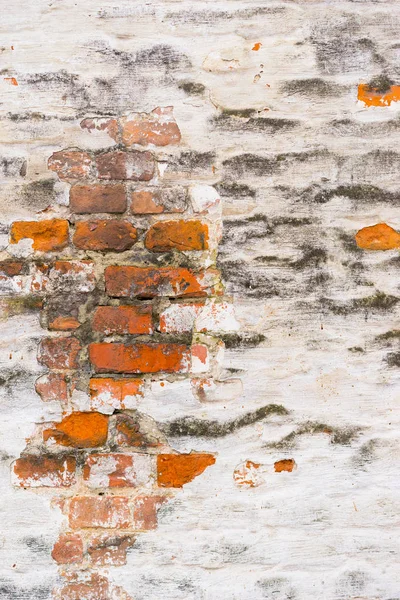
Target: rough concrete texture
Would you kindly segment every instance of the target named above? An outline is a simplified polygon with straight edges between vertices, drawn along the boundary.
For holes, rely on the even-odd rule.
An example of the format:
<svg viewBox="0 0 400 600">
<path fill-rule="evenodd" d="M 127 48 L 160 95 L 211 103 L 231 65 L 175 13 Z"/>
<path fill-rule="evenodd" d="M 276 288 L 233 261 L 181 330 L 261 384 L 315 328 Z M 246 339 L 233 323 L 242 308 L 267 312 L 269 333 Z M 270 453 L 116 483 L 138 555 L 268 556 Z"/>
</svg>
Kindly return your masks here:
<svg viewBox="0 0 400 600">
<path fill-rule="evenodd" d="M 400 592 L 398 568 L 400 297 L 398 281 L 399 182 L 400 6 L 395 0 L 333 2 L 248 0 L 139 2 L 135 0 L 1 2 L 0 241 L 0 351 L 1 469 L 0 598 L 6 600 L 85 599 L 188 600 L 399 600 Z M 90 331 L 90 318 L 98 305 L 124 306 L 125 298 L 107 300 L 102 271 L 115 265 L 151 268 L 162 281 L 142 289 L 140 303 L 151 303 L 158 345 L 169 335 L 179 356 L 167 372 L 145 372 L 143 384 L 100 388 L 87 362 L 86 345 L 103 343 L 102 333 Z M 155 251 L 144 247 L 145 234 L 154 223 L 189 218 L 208 224 L 210 236 L 204 249 Z M 113 219 L 115 215 L 135 228 L 138 241 L 111 248 L 105 233 L 100 250 L 76 248 L 71 241 L 76 221 Z M 118 195 L 115 210 L 70 211 L 70 185 L 107 183 L 125 178 L 126 201 Z M 46 231 L 39 240 L 11 238 L 13 222 L 53 220 L 69 221 L 70 245 L 61 224 L 50 255 Z M 78 423 L 61 419 L 90 412 L 100 416 L 94 426 L 98 446 L 90 449 Z M 48 394 L 46 377 L 62 353 L 77 381 L 54 381 Z M 133 320 L 107 329 L 114 343 L 135 343 Z M 68 337 L 75 327 L 83 350 L 40 345 L 42 338 Z M 186 456 L 193 452 L 216 459 L 214 463 L 179 466 L 164 461 L 163 456 Z M 189 308 L 175 281 L 200 265 L 206 272 L 190 283 Z M 51 155 L 67 149 L 81 154 L 67 168 Z M 11 480 L 12 465 L 28 452 L 39 458 L 29 472 L 23 461 Z M 58 457 L 67 451 L 69 461 L 42 462 L 59 439 Z M 102 459 L 102 428 L 106 420 L 113 442 Z M 131 154 L 104 161 L 107 151 L 125 152 L 125 145 Z M 216 275 L 216 266 L 223 272 L 224 296 Z M 159 117 L 164 125 L 155 132 L 149 124 Z M 89 202 L 104 202 L 104 196 L 95 193 Z M 135 163 L 134 152 L 150 152 Z M 143 509 L 143 494 L 154 502 Z M 53 262 L 76 261 L 70 268 Z M 153 336 L 139 332 L 146 344 Z M 174 282 L 164 270 L 172 266 Z M 201 288 L 209 299 L 196 296 Z"/>
</svg>

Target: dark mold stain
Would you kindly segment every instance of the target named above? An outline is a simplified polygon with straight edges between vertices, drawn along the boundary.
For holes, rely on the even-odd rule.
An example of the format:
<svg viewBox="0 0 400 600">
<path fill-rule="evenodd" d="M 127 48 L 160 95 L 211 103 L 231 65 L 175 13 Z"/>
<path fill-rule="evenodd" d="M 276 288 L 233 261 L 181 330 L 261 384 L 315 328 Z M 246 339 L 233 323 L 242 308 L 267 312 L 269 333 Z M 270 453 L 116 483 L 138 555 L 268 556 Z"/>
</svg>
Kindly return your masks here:
<svg viewBox="0 0 400 600">
<path fill-rule="evenodd" d="M 0 157 L 0 174 L 5 177 L 16 177 L 20 176 L 23 177 L 26 175 L 27 167 L 27 163 L 24 157 Z"/>
<path fill-rule="evenodd" d="M 174 437 L 200 437 L 215 438 L 227 436 L 237 430 L 265 419 L 271 415 L 286 415 L 289 413 L 282 405 L 270 404 L 253 411 L 245 414 L 233 420 L 223 423 L 189 417 L 185 417 L 166 423 L 159 423 L 158 426 L 167 436 Z"/>
<path fill-rule="evenodd" d="M 169 161 L 168 160 L 167 172 L 171 172 L 184 173 L 190 175 L 193 173 L 205 171 L 210 172 L 216 159 L 216 154 L 212 152 L 185 151 L 176 157 L 171 157 Z"/>
<path fill-rule="evenodd" d="M 239 184 L 235 182 L 223 181 L 214 186 L 220 194 L 224 197 L 229 197 L 236 198 L 249 197 L 254 198 L 256 195 L 256 190 L 244 184 Z"/>
<path fill-rule="evenodd" d="M 23 587 L 12 582 L 11 580 L 4 579 L 0 581 L 0 600 L 50 600 L 52 595 L 52 590 L 50 586 L 44 585 L 29 587 Z"/>
<path fill-rule="evenodd" d="M 237 178 L 246 175 L 264 176 L 276 174 L 284 172 L 290 165 L 312 162 L 319 158 L 325 157 L 329 157 L 330 153 L 326 150 L 314 150 L 296 153 L 289 153 L 267 156 L 261 156 L 256 154 L 246 153 L 232 157 L 223 161 L 222 165 L 228 173 L 234 174 Z"/>
<path fill-rule="evenodd" d="M 34 181 L 23 186 L 21 196 L 22 201 L 24 205 L 31 206 L 40 210 L 52 204 L 56 198 L 56 194 L 54 188 L 56 180 L 52 179 L 44 179 L 42 180 Z"/>
<path fill-rule="evenodd" d="M 231 333 L 233 334 L 226 333 L 219 336 L 224 343 L 227 349 L 238 348 L 249 348 L 256 347 L 262 343 L 266 338 L 264 335 L 255 333 Z"/>
<path fill-rule="evenodd" d="M 372 91 L 378 92 L 383 94 L 389 91 L 394 82 L 385 74 L 380 75 L 375 77 L 368 82 L 368 88 Z"/>
<path fill-rule="evenodd" d="M 220 115 L 211 119 L 211 124 L 214 129 L 219 129 L 227 131 L 237 131 L 260 132 L 266 133 L 272 135 L 279 132 L 283 133 L 296 128 L 300 125 L 300 122 L 293 120 L 281 118 L 251 117 L 251 113 L 255 111 L 249 111 L 250 115 L 246 114 L 248 111 L 234 111 L 234 114 L 225 111 Z"/>
<path fill-rule="evenodd" d="M 389 367 L 400 367 L 400 352 L 390 352 L 392 353 L 388 353 L 385 359 L 386 362 Z"/>
<path fill-rule="evenodd" d="M 178 88 L 182 90 L 187 94 L 189 95 L 202 96 L 207 88 L 202 84 L 197 82 L 191 81 L 182 81 L 178 83 Z"/>
<path fill-rule="evenodd" d="M 311 78 L 309 79 L 298 79 L 284 82 L 281 87 L 281 92 L 291 95 L 296 95 L 296 94 L 313 97 L 322 97 L 322 98 L 334 96 L 335 97 L 345 91 L 345 86 L 332 83 L 321 78 Z"/>
<path fill-rule="evenodd" d="M 361 427 L 335 427 L 322 423 L 307 421 L 299 426 L 293 431 L 280 440 L 276 442 L 267 443 L 264 447 L 274 449 L 292 449 L 295 445 L 297 438 L 304 435 L 313 435 L 323 433 L 330 436 L 330 441 L 332 444 L 345 445 L 350 445 L 353 440 L 356 439 L 361 431 Z"/>
<path fill-rule="evenodd" d="M 391 310 L 399 302 L 399 298 L 379 291 L 378 290 L 375 294 L 361 298 L 357 298 L 346 302 L 340 303 L 328 298 L 321 298 L 320 302 L 322 306 L 335 314 L 345 316 L 357 312 L 365 312 L 365 316 L 367 319 L 369 312 L 386 312 Z"/>
<path fill-rule="evenodd" d="M 256 582 L 258 587 L 262 590 L 263 597 L 267 600 L 295 600 L 297 596 L 294 589 L 286 579 L 278 577 L 274 577 L 276 578 L 261 579 Z"/>
<path fill-rule="evenodd" d="M 33 536 L 28 536 L 24 538 L 23 537 L 22 541 L 33 553 L 38 554 L 42 554 L 47 556 L 51 552 L 52 544 L 42 536 L 35 537 Z"/>
</svg>

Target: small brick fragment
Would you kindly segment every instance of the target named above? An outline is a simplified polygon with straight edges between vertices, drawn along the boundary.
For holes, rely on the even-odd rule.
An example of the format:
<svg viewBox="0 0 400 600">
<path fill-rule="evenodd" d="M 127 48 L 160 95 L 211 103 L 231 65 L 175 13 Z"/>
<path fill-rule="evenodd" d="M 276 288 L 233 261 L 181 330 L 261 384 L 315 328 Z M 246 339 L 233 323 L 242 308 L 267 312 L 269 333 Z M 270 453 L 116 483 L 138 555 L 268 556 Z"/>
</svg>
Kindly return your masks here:
<svg viewBox="0 0 400 600">
<path fill-rule="evenodd" d="M 96 156 L 96 163 L 99 179 L 110 180 L 121 180 L 144 181 L 148 181 L 153 178 L 155 171 L 155 161 L 153 155 L 149 152 L 133 151 L 129 152 L 117 151 L 111 151 Z"/>
<path fill-rule="evenodd" d="M 386 90 L 382 91 L 377 88 L 371 87 L 367 84 L 359 84 L 357 98 L 369 107 L 374 106 L 381 107 L 390 106 L 392 102 L 396 102 L 400 101 L 400 85 L 392 85 Z"/>
<path fill-rule="evenodd" d="M 128 454 L 108 453 L 106 454 L 91 454 L 86 460 L 83 471 L 83 477 L 87 485 L 92 488 L 136 487 L 141 486 L 149 486 L 155 473 L 155 459 L 152 455 L 136 453 L 137 454 Z"/>
<path fill-rule="evenodd" d="M 96 309 L 93 320 L 93 327 L 94 331 L 102 332 L 108 335 L 113 333 L 124 334 L 149 334 L 153 333 L 152 315 L 152 306 L 149 304 L 142 305 L 122 306 L 101 306 Z"/>
<path fill-rule="evenodd" d="M 159 447 L 162 443 L 154 433 L 152 433 L 147 429 L 142 432 L 138 419 L 126 414 L 117 414 L 115 426 L 116 439 L 115 440 L 118 446 L 137 448 L 150 448 Z"/>
<path fill-rule="evenodd" d="M 128 221 L 116 220 L 98 220 L 94 221 L 83 221 L 76 223 L 76 228 L 73 240 L 74 245 L 78 248 L 83 250 L 106 251 L 111 250 L 121 252 L 131 248 L 137 240 L 137 230 Z"/>
<path fill-rule="evenodd" d="M 57 401 L 62 403 L 67 401 L 67 383 L 64 375 L 56 373 L 49 373 L 40 377 L 36 380 L 35 387 L 36 391 L 44 402 Z"/>
<path fill-rule="evenodd" d="M 297 467 L 296 463 L 294 459 L 283 459 L 274 463 L 274 466 L 275 472 L 281 472 L 285 471 L 288 472 L 292 472 Z"/>
<path fill-rule="evenodd" d="M 128 498 L 124 497 L 110 496 L 98 496 L 94 497 L 86 496 L 73 498 L 70 502 L 69 511 L 69 521 L 70 525 L 73 529 L 88 528 L 116 528 L 125 529 L 130 527 L 131 523 L 131 518 Z"/>
<path fill-rule="evenodd" d="M 57 541 L 54 545 L 51 555 L 54 561 L 60 564 L 69 564 L 78 563 L 83 560 L 83 545 L 82 538 L 77 534 L 68 533 L 60 535 Z"/>
<path fill-rule="evenodd" d="M 384 223 L 380 223 L 375 225 L 364 228 L 358 231 L 355 237 L 358 247 L 369 250 L 388 250 L 400 248 L 400 234 L 391 227 Z"/>
<path fill-rule="evenodd" d="M 188 203 L 187 196 L 187 192 L 184 188 L 178 187 L 174 187 L 168 188 L 165 187 L 161 188 L 150 188 L 139 190 L 135 190 L 131 195 L 131 212 L 135 214 L 149 214 L 172 213 L 181 213 L 185 211 Z"/>
<path fill-rule="evenodd" d="M 85 178 L 89 176 L 91 168 L 92 160 L 88 153 L 78 150 L 62 150 L 64 151 L 55 152 L 48 160 L 48 168 L 53 171 L 57 172 L 58 177 L 62 180 L 72 180 Z"/>
<path fill-rule="evenodd" d="M 95 412 L 75 412 L 65 417 L 60 423 L 57 423 L 51 428 L 44 430 L 43 435 L 44 442 L 50 439 L 61 445 L 79 448 L 88 448 L 99 447 L 105 444 L 107 440 L 108 430 L 108 417 L 102 414 Z"/>
<path fill-rule="evenodd" d="M 179 488 L 191 481 L 197 476 L 201 474 L 207 467 L 214 464 L 216 459 L 212 454 L 200 453 L 192 453 L 190 454 L 159 454 L 157 457 L 157 482 L 160 487 L 168 487 Z"/>
<path fill-rule="evenodd" d="M 68 220 L 56 219 L 51 220 L 35 221 L 17 221 L 12 224 L 10 232 L 10 244 L 16 244 L 22 240 L 27 239 L 33 240 L 32 248 L 36 251 L 46 252 L 57 251 L 63 249 L 68 245 L 69 237 L 69 229 Z"/>
<path fill-rule="evenodd" d="M 137 378 L 136 379 L 130 378 L 117 379 L 105 378 L 92 378 L 89 383 L 89 387 L 91 399 L 91 409 L 103 412 L 111 412 L 115 409 L 120 410 L 127 408 L 132 408 L 132 402 L 135 404 L 138 399 L 143 396 L 144 380 Z"/>
<path fill-rule="evenodd" d="M 78 339 L 72 337 L 54 338 L 44 338 L 40 343 L 38 355 L 38 361 L 43 365 L 51 369 L 75 369 L 79 367 L 78 359 L 78 355 L 81 349 L 81 345 Z"/>
<path fill-rule="evenodd" d="M 70 210 L 75 213 L 79 214 L 106 213 L 121 213 L 125 212 L 127 204 L 126 194 L 124 185 L 120 184 L 110 185 L 112 184 L 95 184 L 91 185 L 76 185 L 71 188 L 70 193 Z"/>
<path fill-rule="evenodd" d="M 126 560 L 127 550 L 134 544 L 135 540 L 134 536 L 128 535 L 112 535 L 104 534 L 93 539 L 88 548 L 88 553 L 94 566 L 121 566 L 126 564 Z"/>
<path fill-rule="evenodd" d="M 113 297 L 129 297 L 152 298 L 159 296 L 174 297 L 190 296 L 196 297 L 219 292 L 220 283 L 218 270 L 210 269 L 196 273 L 185 268 L 175 267 L 161 267 L 157 268 L 149 267 L 119 266 L 110 266 L 105 269 L 106 292 Z"/>
<path fill-rule="evenodd" d="M 122 135 L 122 141 L 127 147 L 136 144 L 144 145 L 151 144 L 157 146 L 165 146 L 179 143 L 181 138 L 180 130 L 173 116 L 173 106 L 161 108 L 159 106 L 150 113 L 133 113 L 125 117 L 121 117 Z"/>
<path fill-rule="evenodd" d="M 167 499 L 162 496 L 139 496 L 134 499 L 134 507 L 133 512 L 135 529 L 148 531 L 149 530 L 153 530 L 157 528 L 157 511 Z"/>
<path fill-rule="evenodd" d="M 80 327 L 80 323 L 78 319 L 72 316 L 58 316 L 48 324 L 49 330 L 62 331 L 70 331 L 75 330 Z"/>
<path fill-rule="evenodd" d="M 71 456 L 28 455 L 19 458 L 13 463 L 12 476 L 13 485 L 21 487 L 69 487 L 75 483 L 75 479 L 76 459 Z"/>
<path fill-rule="evenodd" d="M 147 234 L 145 240 L 145 246 L 150 250 L 161 252 L 176 249 L 181 251 L 200 250 L 207 250 L 209 246 L 208 243 L 209 237 L 208 226 L 200 221 L 194 220 L 190 221 L 180 220 L 175 221 L 161 221 L 152 225 Z"/>
<path fill-rule="evenodd" d="M 190 350 L 187 346 L 180 344 L 168 344 L 164 343 L 154 344 L 139 343 L 135 344 L 109 343 L 92 343 L 89 347 L 89 354 L 90 360 L 97 372 L 134 373 L 155 373 L 159 372 L 174 373 L 183 373 L 188 372 L 190 361 Z"/>
</svg>

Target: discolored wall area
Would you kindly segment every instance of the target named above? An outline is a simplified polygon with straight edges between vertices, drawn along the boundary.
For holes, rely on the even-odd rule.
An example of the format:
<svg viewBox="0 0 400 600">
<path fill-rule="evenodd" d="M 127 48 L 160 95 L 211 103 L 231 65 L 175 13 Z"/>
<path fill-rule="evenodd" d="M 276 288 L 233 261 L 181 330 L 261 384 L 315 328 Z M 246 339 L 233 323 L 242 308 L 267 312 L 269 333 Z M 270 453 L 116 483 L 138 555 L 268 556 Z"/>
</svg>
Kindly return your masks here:
<svg viewBox="0 0 400 600">
<path fill-rule="evenodd" d="M 191 269 L 201 260 L 206 268 L 219 269 L 225 287 L 206 292 L 220 307 L 217 327 L 213 310 L 196 317 L 196 331 L 214 336 L 213 374 L 192 393 L 193 374 L 145 374 L 146 386 L 136 410 L 163 435 L 164 452 L 213 456 L 216 462 L 177 490 L 158 509 L 158 528 L 138 532 L 125 560 L 95 568 L 121 593 L 115 597 L 97 581 L 90 591 L 68 590 L 67 600 L 87 593 L 90 600 L 112 597 L 154 600 L 307 600 L 312 596 L 326 600 L 394 600 L 400 597 L 398 571 L 399 389 L 400 341 L 399 310 L 399 202 L 400 12 L 398 2 L 277 2 L 235 1 L 94 2 L 46 1 L 6 4 L 3 0 L 0 43 L 0 174 L 1 248 L 0 351 L 1 471 L 0 600 L 45 600 L 64 585 L 52 551 L 65 527 L 65 514 L 53 502 L 60 491 L 12 486 L 10 471 L 38 432 L 66 417 L 57 395 L 44 403 L 34 385 L 48 371 L 37 351 L 49 333 L 44 324 L 39 286 L 61 251 L 66 260 L 95 260 L 97 270 L 117 264 Z M 124 151 L 124 142 L 155 157 L 157 178 L 131 186 L 164 193 L 165 213 L 143 216 L 144 196 L 137 196 L 127 219 L 138 235 L 133 244 L 129 226 L 119 248 L 87 248 L 88 230 L 81 232 L 81 247 L 32 250 L 30 243 L 12 243 L 13 223 L 60 219 L 75 227 L 69 192 L 76 185 L 48 166 L 49 157 L 63 150 L 76 148 L 93 158 L 106 151 Z M 182 138 L 164 146 L 112 135 L 97 122 L 171 106 Z M 204 248 L 204 230 L 195 227 L 195 248 L 167 247 L 177 235 L 176 228 L 145 242 L 146 231 L 171 216 L 175 222 L 193 217 L 214 224 L 210 248 Z M 156 336 L 186 336 L 192 317 L 178 308 L 182 300 L 157 292 Z M 198 214 L 209 209 L 208 197 L 221 200 L 222 214 Z M 81 388 L 74 408 L 86 406 L 89 391 Z M 89 299 L 91 312 L 103 301 L 100 277 L 99 293 Z M 67 281 L 75 295 L 82 282 L 75 274 Z M 89 327 L 84 326 L 82 344 L 89 344 Z"/>
</svg>

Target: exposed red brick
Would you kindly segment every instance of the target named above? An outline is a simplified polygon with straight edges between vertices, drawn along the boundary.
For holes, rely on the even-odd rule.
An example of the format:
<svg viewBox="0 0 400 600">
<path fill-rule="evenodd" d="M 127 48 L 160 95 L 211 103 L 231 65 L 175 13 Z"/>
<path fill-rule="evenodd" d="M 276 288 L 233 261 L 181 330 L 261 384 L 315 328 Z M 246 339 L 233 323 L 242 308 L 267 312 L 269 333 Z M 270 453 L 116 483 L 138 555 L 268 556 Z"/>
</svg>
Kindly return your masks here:
<svg viewBox="0 0 400 600">
<path fill-rule="evenodd" d="M 79 323 L 78 319 L 72 316 L 59 316 L 49 322 L 48 327 L 50 330 L 63 331 L 70 331 L 75 330 L 80 327 L 80 323 Z"/>
<path fill-rule="evenodd" d="M 130 378 L 117 379 L 105 378 L 92 378 L 89 383 L 89 387 L 91 399 L 91 408 L 103 411 L 105 407 L 111 407 L 117 409 L 122 409 L 126 408 L 125 401 L 130 397 L 143 396 L 144 380 L 137 378 L 136 379 Z"/>
<path fill-rule="evenodd" d="M 15 244 L 25 239 L 30 239 L 33 241 L 32 248 L 37 251 L 46 252 L 61 250 L 68 245 L 69 237 L 68 220 L 56 219 L 51 220 L 35 221 L 17 221 L 12 224 L 10 232 L 10 243 Z"/>
<path fill-rule="evenodd" d="M 107 440 L 108 430 L 108 417 L 102 414 L 95 412 L 75 412 L 65 417 L 60 423 L 57 423 L 51 428 L 44 430 L 43 435 L 44 442 L 50 439 L 61 445 L 79 448 L 89 448 L 103 446 Z"/>
<path fill-rule="evenodd" d="M 152 225 L 147 234 L 145 240 L 145 245 L 148 249 L 159 252 L 163 252 L 173 249 L 184 251 L 195 250 L 204 250 L 208 249 L 208 241 L 209 237 L 207 225 L 199 221 L 195 220 L 188 221 L 182 220 L 176 220 L 174 221 L 161 221 Z"/>
<path fill-rule="evenodd" d="M 72 180 L 84 178 L 90 175 L 92 160 L 88 153 L 78 150 L 62 150 L 64 151 L 55 152 L 48 160 L 48 168 L 53 171 L 57 172 L 59 178 L 63 180 Z"/>
<path fill-rule="evenodd" d="M 76 223 L 76 227 L 73 242 L 77 248 L 85 250 L 104 251 L 111 250 L 121 252 L 131 248 L 137 240 L 137 230 L 128 221 L 116 220 L 97 220 L 95 221 L 83 221 Z"/>
<path fill-rule="evenodd" d="M 121 213 L 125 212 L 127 204 L 126 194 L 124 185 L 120 184 L 94 184 L 90 185 L 76 185 L 72 187 L 70 191 L 70 210 L 75 213 L 79 214 L 106 213 Z"/>
<path fill-rule="evenodd" d="M 56 592 L 55 596 L 55 600 L 111 600 L 109 584 L 107 579 L 97 574 L 89 574 L 85 571 L 75 575 L 76 581 L 69 582 Z"/>
<path fill-rule="evenodd" d="M 156 108 L 150 113 L 134 113 L 126 117 L 121 118 L 122 134 L 122 141 L 127 147 L 136 144 L 144 145 L 151 144 L 158 146 L 164 146 L 179 143 L 181 136 L 179 128 L 173 116 L 173 106 L 162 108 Z"/>
<path fill-rule="evenodd" d="M 355 237 L 358 247 L 369 250 L 378 250 L 385 251 L 400 248 L 400 235 L 396 230 L 384 223 L 380 223 L 375 225 L 363 228 L 357 232 Z"/>
<path fill-rule="evenodd" d="M 162 496 L 139 496 L 134 499 L 134 523 L 135 529 L 142 530 L 153 530 L 157 528 L 157 512 L 160 507 L 167 499 Z"/>
<path fill-rule="evenodd" d="M 86 129 L 90 133 L 93 131 L 105 131 L 113 140 L 117 141 L 119 131 L 119 127 L 117 119 L 105 117 L 95 117 L 93 118 L 86 118 L 81 121 L 80 125 L 82 129 Z"/>
<path fill-rule="evenodd" d="M 296 463 L 294 459 L 283 459 L 274 463 L 274 466 L 275 472 L 284 472 L 282 471 L 291 472 L 296 468 Z"/>
<path fill-rule="evenodd" d="M 157 479 L 159 487 L 168 487 L 179 488 L 191 481 L 197 476 L 201 474 L 207 467 L 215 463 L 215 458 L 212 454 L 200 453 L 192 453 L 190 454 L 159 454 L 157 457 Z"/>
<path fill-rule="evenodd" d="M 106 454 L 91 454 L 86 460 L 83 471 L 83 477 L 89 486 L 94 488 L 135 487 L 139 485 L 148 485 L 151 481 L 154 462 L 151 455 L 138 453 L 134 454 L 108 453 Z"/>
<path fill-rule="evenodd" d="M 158 296 L 175 297 L 191 296 L 196 297 L 218 292 L 219 274 L 217 270 L 210 269 L 196 273 L 185 268 L 177 267 L 161 267 L 157 268 L 151 267 L 117 266 L 110 266 L 105 269 L 106 292 L 112 297 L 130 297 L 153 298 Z"/>
<path fill-rule="evenodd" d="M 43 401 L 54 401 L 67 402 L 67 383 L 64 375 L 56 373 L 49 373 L 42 376 L 36 380 L 35 389 Z"/>
<path fill-rule="evenodd" d="M 155 163 L 153 155 L 149 152 L 133 151 L 129 152 L 117 151 L 111 151 L 96 156 L 96 163 L 99 179 L 112 180 L 120 180 L 147 181 L 151 180 L 154 175 L 155 169 Z"/>
<path fill-rule="evenodd" d="M 94 290 L 96 283 L 95 266 L 92 261 L 85 261 L 73 260 L 71 261 L 55 261 L 54 266 L 51 271 L 50 278 L 53 285 L 56 289 L 64 294 L 69 293 L 88 292 Z"/>
<path fill-rule="evenodd" d="M 125 529 L 130 527 L 131 523 L 131 517 L 128 497 L 108 496 L 82 496 L 71 499 L 69 507 L 69 524 L 73 529 L 90 528 L 116 528 Z"/>
<path fill-rule="evenodd" d="M 89 347 L 89 354 L 90 360 L 97 372 L 136 373 L 154 373 L 158 372 L 177 373 L 188 372 L 190 361 L 190 350 L 187 346 L 180 344 L 168 344 L 164 343 L 154 344 L 139 343 L 135 344 L 109 343 L 92 343 Z"/>
<path fill-rule="evenodd" d="M 167 188 L 164 187 L 160 188 L 154 188 L 138 190 L 133 191 L 131 195 L 131 212 L 135 214 L 148 214 L 171 213 L 180 213 L 184 212 L 187 206 L 187 194 L 185 189 L 179 187 Z"/>
<path fill-rule="evenodd" d="M 82 538 L 77 534 L 68 533 L 62 534 L 54 545 L 51 555 L 54 561 L 60 564 L 69 564 L 78 563 L 83 560 L 83 545 Z"/>
<path fill-rule="evenodd" d="M 107 334 L 115 333 L 122 334 L 150 334 L 153 332 L 152 315 L 152 306 L 148 304 L 143 305 L 121 306 L 101 306 L 96 309 L 93 320 L 93 330 Z"/>
<path fill-rule="evenodd" d="M 45 366 L 51 369 L 74 369 L 79 367 L 78 357 L 81 347 L 79 340 L 73 337 L 64 337 L 60 338 L 45 338 L 40 342 L 38 357 L 38 361 Z"/>
<path fill-rule="evenodd" d="M 24 267 L 24 262 L 8 260 L 6 261 L 0 261 L 0 273 L 10 277 L 18 275 L 22 272 Z"/>
<path fill-rule="evenodd" d="M 13 464 L 13 484 L 20 487 L 69 487 L 75 483 L 76 458 L 69 456 L 28 455 L 19 458 Z"/>
<path fill-rule="evenodd" d="M 126 560 L 127 550 L 135 543 L 135 538 L 131 535 L 112 535 L 104 534 L 93 539 L 88 548 L 88 553 L 91 559 L 92 564 L 96 566 L 121 566 L 126 564 Z"/>
</svg>

